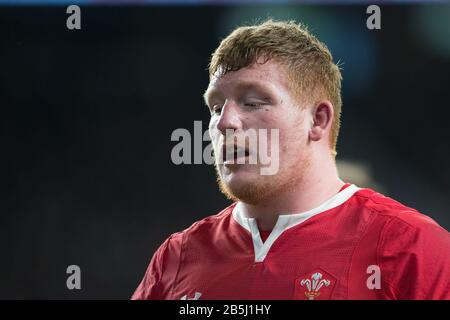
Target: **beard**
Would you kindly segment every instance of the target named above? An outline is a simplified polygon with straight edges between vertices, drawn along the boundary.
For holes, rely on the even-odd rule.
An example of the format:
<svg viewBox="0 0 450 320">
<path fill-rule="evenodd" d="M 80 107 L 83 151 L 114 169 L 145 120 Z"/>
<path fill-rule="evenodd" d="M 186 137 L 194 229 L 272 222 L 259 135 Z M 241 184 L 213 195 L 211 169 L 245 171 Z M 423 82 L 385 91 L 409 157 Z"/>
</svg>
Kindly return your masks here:
<svg viewBox="0 0 450 320">
<path fill-rule="evenodd" d="M 218 164 L 215 165 L 217 181 L 220 191 L 229 199 L 235 202 L 240 201 L 248 204 L 255 205 L 259 204 L 268 199 L 276 197 L 292 190 L 303 180 L 310 165 L 310 157 L 305 154 L 302 158 L 289 164 L 284 166 L 280 166 L 280 170 L 275 175 L 263 175 L 256 173 L 250 178 L 244 181 L 232 183 L 226 181 L 222 176 L 223 168 L 221 169 Z"/>
<path fill-rule="evenodd" d="M 267 176 L 261 176 L 260 181 L 247 182 L 234 185 L 227 183 L 221 176 L 219 169 L 216 166 L 216 171 L 217 181 L 220 191 L 229 199 L 235 202 L 240 201 L 251 204 L 256 204 L 268 197 L 275 191 L 270 187 L 271 183 L 263 182 Z"/>
</svg>

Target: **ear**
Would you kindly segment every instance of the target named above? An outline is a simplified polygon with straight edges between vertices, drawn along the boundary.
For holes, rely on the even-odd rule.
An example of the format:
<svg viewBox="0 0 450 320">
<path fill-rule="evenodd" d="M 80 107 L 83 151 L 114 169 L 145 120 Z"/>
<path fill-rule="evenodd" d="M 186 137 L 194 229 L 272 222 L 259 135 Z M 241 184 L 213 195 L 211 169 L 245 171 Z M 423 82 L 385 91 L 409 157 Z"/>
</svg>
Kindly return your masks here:
<svg viewBox="0 0 450 320">
<path fill-rule="evenodd" d="M 334 115 L 333 105 L 329 101 L 326 100 L 318 102 L 314 107 L 311 108 L 312 124 L 309 133 L 309 138 L 313 141 L 318 141 L 324 138 L 328 138 L 330 130 Z"/>
</svg>

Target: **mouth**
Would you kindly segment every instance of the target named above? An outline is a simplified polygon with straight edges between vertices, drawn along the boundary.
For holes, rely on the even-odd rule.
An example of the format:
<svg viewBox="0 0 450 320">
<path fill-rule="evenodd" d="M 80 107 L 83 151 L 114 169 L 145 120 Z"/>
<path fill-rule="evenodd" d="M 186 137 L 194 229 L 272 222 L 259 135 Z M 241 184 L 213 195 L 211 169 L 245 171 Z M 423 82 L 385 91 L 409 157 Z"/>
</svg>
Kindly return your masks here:
<svg viewBox="0 0 450 320">
<path fill-rule="evenodd" d="M 245 158 L 249 157 L 250 153 L 248 149 L 247 148 L 235 145 L 226 145 L 224 144 L 222 148 L 222 163 L 226 165 L 235 164 L 245 164 L 246 163 Z M 239 163 L 238 163 L 238 159 L 239 159 Z"/>
</svg>

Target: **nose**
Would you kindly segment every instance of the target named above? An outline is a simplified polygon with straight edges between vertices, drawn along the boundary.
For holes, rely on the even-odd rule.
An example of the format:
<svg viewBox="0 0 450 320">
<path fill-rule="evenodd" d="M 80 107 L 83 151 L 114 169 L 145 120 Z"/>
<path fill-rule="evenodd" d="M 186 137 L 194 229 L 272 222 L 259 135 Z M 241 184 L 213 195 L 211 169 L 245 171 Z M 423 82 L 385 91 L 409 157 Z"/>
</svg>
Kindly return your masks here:
<svg viewBox="0 0 450 320">
<path fill-rule="evenodd" d="M 239 106 L 235 102 L 231 100 L 227 100 L 224 104 L 221 111 L 219 118 L 217 122 L 217 127 L 220 132 L 225 135 L 227 129 L 237 130 L 242 129 L 241 115 L 239 110 Z"/>
</svg>

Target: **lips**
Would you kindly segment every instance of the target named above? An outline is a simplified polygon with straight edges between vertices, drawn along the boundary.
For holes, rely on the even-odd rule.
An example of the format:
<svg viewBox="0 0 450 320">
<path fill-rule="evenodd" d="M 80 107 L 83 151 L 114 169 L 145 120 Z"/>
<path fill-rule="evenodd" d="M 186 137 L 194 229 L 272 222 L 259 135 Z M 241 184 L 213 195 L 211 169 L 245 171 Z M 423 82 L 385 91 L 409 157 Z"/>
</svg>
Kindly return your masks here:
<svg viewBox="0 0 450 320">
<path fill-rule="evenodd" d="M 248 149 L 242 146 L 234 145 L 226 145 L 224 144 L 222 148 L 222 163 L 228 164 L 235 163 L 236 163 L 239 158 L 247 157 L 251 154 L 250 153 Z"/>
</svg>

